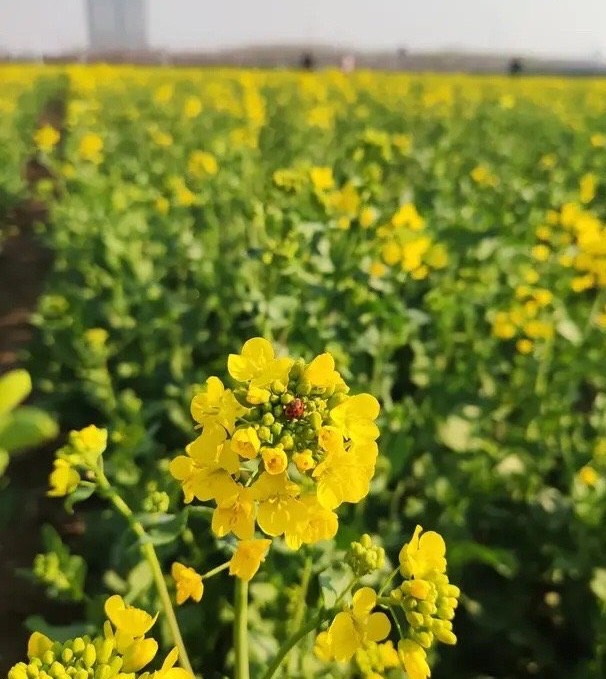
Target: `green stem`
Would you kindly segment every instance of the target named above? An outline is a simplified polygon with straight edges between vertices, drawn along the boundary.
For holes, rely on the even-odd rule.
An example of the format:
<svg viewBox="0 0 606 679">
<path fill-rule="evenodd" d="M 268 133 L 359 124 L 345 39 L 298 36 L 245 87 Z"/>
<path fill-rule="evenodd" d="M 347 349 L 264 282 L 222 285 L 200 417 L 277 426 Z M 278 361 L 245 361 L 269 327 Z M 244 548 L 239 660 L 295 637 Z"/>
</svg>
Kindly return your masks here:
<svg viewBox="0 0 606 679">
<path fill-rule="evenodd" d="M 234 639 L 235 661 L 235 679 L 249 679 L 248 633 L 248 581 L 242 580 L 236 576 L 235 582 L 234 619 Z"/>
<path fill-rule="evenodd" d="M 289 631 L 292 632 L 299 629 L 303 622 L 305 607 L 305 602 L 312 573 L 312 566 L 313 564 L 311 556 L 307 555 L 305 561 L 301 577 L 301 581 L 297 607 L 292 620 L 292 624 Z M 292 655 L 289 660 L 288 671 L 289 676 L 295 675 L 297 656 Z"/>
<path fill-rule="evenodd" d="M 317 615 L 288 638 L 280 648 L 272 663 L 271 663 L 266 671 L 262 676 L 262 679 L 269 679 L 275 675 L 286 656 L 295 645 L 308 634 L 319 627 L 321 623 L 331 617 L 333 609 L 337 607 L 347 593 L 351 590 L 358 580 L 355 576 L 337 598 L 332 609 L 320 611 Z"/>
<path fill-rule="evenodd" d="M 203 580 L 212 577 L 217 574 L 221 572 L 229 567 L 231 562 L 228 561 L 208 571 L 201 576 Z"/>
<path fill-rule="evenodd" d="M 96 473 L 98 487 L 102 495 L 108 499 L 119 513 L 126 519 L 130 527 L 139 538 L 141 551 L 149 564 L 171 633 L 173 641 L 179 651 L 179 663 L 183 669 L 193 674 L 193 672 L 177 621 L 163 574 L 156 552 L 143 527 L 127 504 L 112 486 L 102 470 L 97 468 Z"/>
<path fill-rule="evenodd" d="M 378 597 L 380 598 L 399 571 L 399 566 L 392 571 L 386 580 L 383 584 L 378 593 Z"/>
<path fill-rule="evenodd" d="M 330 616 L 330 612 L 326 611 L 322 611 L 310 621 L 304 625 L 296 632 L 281 646 L 273 661 L 262 676 L 262 679 L 269 679 L 275 675 L 286 656 L 298 642 L 319 626 L 322 622 Z"/>
</svg>

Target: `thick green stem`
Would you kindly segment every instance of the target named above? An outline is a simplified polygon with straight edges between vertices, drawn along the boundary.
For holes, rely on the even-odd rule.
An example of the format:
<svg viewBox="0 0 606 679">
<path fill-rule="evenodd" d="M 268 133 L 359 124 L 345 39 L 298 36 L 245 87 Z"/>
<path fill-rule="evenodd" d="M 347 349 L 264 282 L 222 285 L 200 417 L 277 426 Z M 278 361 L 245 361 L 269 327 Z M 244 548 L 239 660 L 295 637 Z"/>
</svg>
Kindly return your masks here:
<svg viewBox="0 0 606 679">
<path fill-rule="evenodd" d="M 126 519 L 130 527 L 139 538 L 141 551 L 149 564 L 174 643 L 179 653 L 179 663 L 183 669 L 193 674 L 193 672 L 177 621 L 157 554 L 142 525 L 137 519 L 130 508 L 109 482 L 102 470 L 97 469 L 97 483 L 102 495 L 108 499 L 119 513 Z"/>
<path fill-rule="evenodd" d="M 235 679 L 249 679 L 248 633 L 248 582 L 236 577 L 235 582 L 234 607 L 234 639 L 235 661 Z"/>
</svg>

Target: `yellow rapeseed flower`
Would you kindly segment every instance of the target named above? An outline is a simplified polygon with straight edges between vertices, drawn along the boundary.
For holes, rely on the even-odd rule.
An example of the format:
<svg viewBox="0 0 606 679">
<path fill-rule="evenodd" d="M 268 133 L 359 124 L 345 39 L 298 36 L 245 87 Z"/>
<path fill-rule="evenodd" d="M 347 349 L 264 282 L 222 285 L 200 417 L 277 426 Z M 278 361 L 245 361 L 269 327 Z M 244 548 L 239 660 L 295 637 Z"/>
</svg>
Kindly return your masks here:
<svg viewBox="0 0 606 679">
<path fill-rule="evenodd" d="M 273 346 L 264 338 L 254 338 L 247 341 L 243 346 L 240 354 L 230 354 L 228 358 L 228 371 L 233 378 L 241 382 L 250 382 L 250 385 L 257 387 L 268 387 L 273 381 L 287 382 L 287 376 L 293 361 L 289 358 L 275 358 Z"/>
<path fill-rule="evenodd" d="M 60 133 L 53 127 L 47 124 L 46 124 L 36 130 L 34 134 L 34 141 L 38 149 L 44 152 L 48 153 L 56 146 L 60 139 Z"/>
<path fill-rule="evenodd" d="M 426 659 L 426 653 L 422 646 L 415 642 L 409 639 L 398 641 L 398 654 L 403 668 L 407 675 L 408 679 L 427 679 L 431 674 L 429 666 Z"/>
<path fill-rule="evenodd" d="M 328 640 L 331 654 L 337 661 L 349 661 L 357 650 L 366 642 L 376 642 L 381 641 L 387 637 L 391 628 L 390 622 L 384 612 L 371 612 L 376 605 L 377 595 L 371 587 L 363 587 L 356 591 L 353 597 L 351 608 L 336 615 L 328 630 Z"/>
<path fill-rule="evenodd" d="M 175 581 L 177 590 L 176 599 L 177 604 L 180 605 L 190 598 L 196 602 L 200 602 L 203 595 L 204 587 L 201 575 L 196 572 L 193 568 L 184 565 L 178 562 L 173 562 L 171 569 L 171 575 Z"/>
<path fill-rule="evenodd" d="M 54 467 L 49 478 L 49 484 L 50 488 L 46 495 L 52 497 L 62 497 L 68 495 L 76 489 L 80 481 L 80 475 L 66 460 L 58 458 L 54 462 Z"/>
<path fill-rule="evenodd" d="M 403 576 L 424 579 L 433 572 L 444 573 L 446 569 L 445 546 L 443 538 L 437 533 L 433 531 L 429 531 L 421 535 L 422 527 L 417 524 L 411 541 L 403 546 L 399 554 L 400 570 Z"/>
<path fill-rule="evenodd" d="M 247 539 L 239 542 L 235 552 L 230 561 L 229 573 L 243 580 L 248 581 L 252 579 L 257 572 L 262 562 L 265 558 L 271 544 L 271 540 L 267 539 Z"/>
</svg>

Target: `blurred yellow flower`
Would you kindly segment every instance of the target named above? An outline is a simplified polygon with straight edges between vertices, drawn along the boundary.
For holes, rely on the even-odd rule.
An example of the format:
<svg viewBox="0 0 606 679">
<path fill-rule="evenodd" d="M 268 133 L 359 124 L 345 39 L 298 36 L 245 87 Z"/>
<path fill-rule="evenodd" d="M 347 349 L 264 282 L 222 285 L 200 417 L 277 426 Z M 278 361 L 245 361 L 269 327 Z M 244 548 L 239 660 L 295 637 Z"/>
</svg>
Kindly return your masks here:
<svg viewBox="0 0 606 679">
<path fill-rule="evenodd" d="M 56 146 L 60 139 L 60 133 L 53 127 L 47 124 L 46 124 L 36 130 L 34 134 L 34 141 L 38 149 L 44 152 L 48 153 Z"/>
</svg>

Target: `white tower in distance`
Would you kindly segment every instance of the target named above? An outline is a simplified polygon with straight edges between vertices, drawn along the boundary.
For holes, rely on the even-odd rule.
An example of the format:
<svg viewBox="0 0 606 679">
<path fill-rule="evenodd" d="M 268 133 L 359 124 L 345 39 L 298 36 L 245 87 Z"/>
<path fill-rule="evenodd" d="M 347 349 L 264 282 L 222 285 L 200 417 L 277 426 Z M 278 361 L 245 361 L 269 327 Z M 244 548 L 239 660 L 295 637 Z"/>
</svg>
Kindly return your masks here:
<svg viewBox="0 0 606 679">
<path fill-rule="evenodd" d="M 121 51 L 135 51 L 144 50 L 147 46 L 147 22 L 145 0 L 87 0 L 87 18 L 89 42 L 89 50 L 93 52 Z"/>
</svg>

